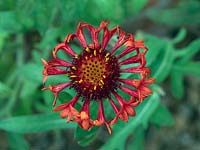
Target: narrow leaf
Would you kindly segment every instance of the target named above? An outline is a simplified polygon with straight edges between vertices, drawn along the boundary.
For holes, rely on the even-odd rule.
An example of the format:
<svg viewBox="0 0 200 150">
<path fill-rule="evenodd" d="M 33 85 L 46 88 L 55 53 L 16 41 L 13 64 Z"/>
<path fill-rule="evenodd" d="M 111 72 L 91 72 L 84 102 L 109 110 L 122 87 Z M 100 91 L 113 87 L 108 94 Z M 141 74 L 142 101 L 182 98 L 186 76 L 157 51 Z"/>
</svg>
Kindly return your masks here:
<svg viewBox="0 0 200 150">
<path fill-rule="evenodd" d="M 170 126 L 174 124 L 174 120 L 171 114 L 165 106 L 161 104 L 159 104 L 152 116 L 151 115 L 150 121 L 155 124 L 162 126 Z"/>
<path fill-rule="evenodd" d="M 200 77 L 200 68 L 199 70 L 200 66 L 200 61 L 196 62 L 190 62 L 182 64 L 177 64 L 173 65 L 172 69 L 174 70 L 172 71 L 177 71 L 182 73 L 185 74 L 190 75 L 194 75 L 198 77 Z"/>
<path fill-rule="evenodd" d="M 96 134 L 92 134 L 90 135 L 86 138 L 83 139 L 79 141 L 78 140 L 78 144 L 82 146 L 88 146 L 95 138 Z"/>
<path fill-rule="evenodd" d="M 29 63 L 27 64 L 22 68 L 19 70 L 20 74 L 23 76 L 24 76 L 25 79 L 38 83 L 41 83 L 43 75 L 42 74 L 43 67 L 41 62 L 40 66 L 39 64 Z"/>
<path fill-rule="evenodd" d="M 184 84 L 183 82 L 184 78 L 182 73 L 177 71 L 172 71 L 170 77 L 171 89 L 170 87 L 173 96 L 177 99 L 178 99 L 178 100 L 182 98 L 184 94 Z"/>
<path fill-rule="evenodd" d="M 71 123 L 66 124 L 65 120 L 60 118 L 59 114 L 57 113 L 50 113 L 48 114 L 41 114 L 35 115 L 14 117 L 10 118 L 0 121 L 0 129 L 17 133 L 30 133 L 43 132 L 55 129 L 70 128 L 74 128 L 75 126 L 75 124 Z"/>
<path fill-rule="evenodd" d="M 180 58 L 179 62 L 181 63 L 185 63 L 194 57 L 200 50 L 200 39 L 199 39 L 192 41 L 188 46 L 184 48 L 179 50 L 180 51 L 176 51 L 175 56 L 175 57 Z"/>
<path fill-rule="evenodd" d="M 129 140 L 129 142 L 127 146 L 128 146 L 128 150 L 143 150 L 144 144 L 144 129 L 140 127 L 138 127 L 135 131 L 135 133 L 133 133 L 133 137 Z"/>
<path fill-rule="evenodd" d="M 149 50 L 147 53 L 146 57 L 147 61 L 147 66 L 150 66 L 153 62 L 157 61 L 159 53 L 163 52 L 162 51 L 166 46 L 166 40 L 164 40 L 155 36 L 148 34 L 140 32 L 138 32 L 137 37 L 138 39 L 142 39 L 146 42 L 145 43 Z"/>
<path fill-rule="evenodd" d="M 96 133 L 99 127 L 93 127 L 92 129 L 88 131 L 83 129 L 78 126 L 77 125 L 76 131 L 74 135 L 74 138 L 79 139 L 79 140 L 84 138 L 92 134 Z"/>
<path fill-rule="evenodd" d="M 185 28 L 181 28 L 180 30 L 174 39 L 172 39 L 172 41 L 175 45 L 176 44 L 182 41 L 185 37 L 187 32 Z"/>
<path fill-rule="evenodd" d="M 169 43 L 170 44 L 167 44 L 166 48 L 165 48 L 163 53 L 161 57 L 160 55 L 161 58 L 158 58 L 161 60 L 156 62 L 156 65 L 152 64 L 151 66 L 153 74 L 151 75 L 154 77 L 155 77 L 157 82 L 161 82 L 166 79 L 166 78 L 170 72 L 174 58 L 173 51 L 174 53 L 174 50 L 173 45 Z"/>
</svg>

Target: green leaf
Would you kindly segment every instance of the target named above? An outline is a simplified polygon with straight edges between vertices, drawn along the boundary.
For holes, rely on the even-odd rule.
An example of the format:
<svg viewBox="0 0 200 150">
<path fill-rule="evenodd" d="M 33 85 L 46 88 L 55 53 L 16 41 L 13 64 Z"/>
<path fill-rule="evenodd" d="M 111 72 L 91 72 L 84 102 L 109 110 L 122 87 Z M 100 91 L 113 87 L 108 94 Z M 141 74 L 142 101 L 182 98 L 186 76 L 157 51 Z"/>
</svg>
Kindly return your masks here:
<svg viewBox="0 0 200 150">
<path fill-rule="evenodd" d="M 79 141 L 78 142 L 79 145 L 84 146 L 88 146 L 95 138 L 96 134 L 92 134 L 83 139 Z"/>
<path fill-rule="evenodd" d="M 88 6 L 86 8 L 87 18 L 90 18 L 90 21 L 95 24 L 96 24 L 102 20 L 111 20 L 111 21 L 116 23 L 117 22 L 122 22 L 123 18 L 124 18 L 124 14 L 123 9 L 121 6 L 121 2 L 117 0 L 105 1 L 107 0 L 100 0 L 96 1 L 89 1 Z M 97 10 L 99 11 L 96 11 Z M 91 13 L 92 12 L 94 13 Z"/>
<path fill-rule="evenodd" d="M 174 53 L 174 49 L 172 44 L 169 43 L 167 44 L 165 49 L 163 49 L 163 53 L 159 57 L 156 62 L 151 65 L 152 71 L 152 76 L 156 78 L 156 82 L 160 82 L 164 81 L 169 74 L 170 73 L 174 58 L 173 51 Z"/>
<path fill-rule="evenodd" d="M 185 28 L 181 28 L 180 30 L 174 39 L 172 39 L 172 41 L 175 45 L 176 44 L 182 41 L 185 37 L 187 32 Z"/>
<path fill-rule="evenodd" d="M 22 0 L 20 1 L 16 1 L 15 4 L 15 10 L 16 18 L 18 21 L 22 26 L 22 30 L 26 30 L 32 28 L 36 29 L 43 35 L 47 29 L 51 26 L 52 26 L 53 22 L 60 22 L 57 20 L 55 20 L 56 14 L 58 13 L 58 9 L 60 5 L 61 4 L 56 1 L 51 0 L 47 1 L 47 0 L 42 1 L 38 1 L 36 2 L 33 0 L 26 1 Z M 49 11 L 50 10 L 52 11 Z"/>
<path fill-rule="evenodd" d="M 13 7 L 15 3 L 15 1 L 11 0 L 3 0 L 1 1 L 0 2 L 0 11 L 9 10 L 13 9 Z"/>
<path fill-rule="evenodd" d="M 151 122 L 157 125 L 162 126 L 170 126 L 174 124 L 174 120 L 171 114 L 165 106 L 161 104 L 159 104 L 155 111 L 152 115 L 150 119 Z"/>
<path fill-rule="evenodd" d="M 40 66 L 41 62 L 41 58 L 42 58 L 41 52 L 40 52 L 35 49 L 34 48 L 32 52 L 32 56 L 33 62 L 34 62 L 38 63 Z"/>
<path fill-rule="evenodd" d="M 143 150 L 144 144 L 144 129 L 140 127 L 138 127 L 135 131 L 132 136 L 133 136 L 129 141 L 128 145 L 126 146 L 128 146 L 127 150 Z"/>
<path fill-rule="evenodd" d="M 8 35 L 5 33 L 1 32 L 0 37 L 0 54 L 2 51 L 2 49 L 5 42 L 5 38 L 6 39 Z M 0 28 L 0 30 L 1 30 L 1 29 Z"/>
<path fill-rule="evenodd" d="M 179 58 L 181 59 L 177 61 L 181 63 L 185 63 L 187 62 L 195 56 L 200 50 L 200 39 L 197 39 L 193 41 L 186 47 L 184 47 L 184 48 L 177 51 L 175 51 L 175 57 Z"/>
<path fill-rule="evenodd" d="M 136 36 L 138 40 L 139 39 L 143 39 L 145 42 L 145 44 L 148 48 L 149 49 L 146 56 L 147 62 L 147 66 L 150 66 L 153 62 L 157 61 L 158 57 L 158 56 L 166 46 L 166 40 L 162 39 L 152 35 L 141 32 L 138 32 Z"/>
<path fill-rule="evenodd" d="M 42 93 L 40 92 L 42 91 L 38 90 L 38 84 L 35 83 L 35 82 L 24 80 L 23 84 L 22 85 L 19 94 L 18 92 L 19 97 L 19 101 L 18 99 L 19 104 L 18 109 L 14 112 L 18 115 L 22 115 L 21 114 L 25 115 L 26 114 L 30 114 L 32 111 L 33 107 L 33 103 L 34 103 L 36 99 L 39 99 L 38 94 L 38 93 Z"/>
<path fill-rule="evenodd" d="M 14 11 L 0 11 L 0 32 L 7 33 L 14 33 L 19 31 L 21 27 L 20 28 L 20 24 L 17 22 L 16 17 L 16 15 Z"/>
<path fill-rule="evenodd" d="M 53 102 L 54 98 L 54 94 L 49 90 L 45 90 L 47 91 L 43 91 L 42 93 L 44 101 L 44 105 L 49 106 L 51 106 Z"/>
<path fill-rule="evenodd" d="M 60 92 L 58 97 L 61 102 L 64 103 L 68 102 L 77 94 L 71 95 L 73 93 L 68 92 L 68 90 L 69 88 L 66 89 L 67 92 L 61 91 L 63 92 Z"/>
<path fill-rule="evenodd" d="M 177 71 L 172 71 L 170 75 L 170 81 L 171 89 L 170 87 L 173 96 L 177 99 L 179 100 L 179 99 L 183 98 L 184 92 L 184 82 L 183 84 L 184 77 L 182 73 Z"/>
<path fill-rule="evenodd" d="M 33 82 L 40 84 L 39 83 L 41 84 L 43 76 L 42 73 L 43 67 L 42 62 L 39 66 L 39 64 L 32 63 L 28 63 L 19 70 L 20 75 L 22 75 L 25 79 L 30 81 Z"/>
<path fill-rule="evenodd" d="M 115 127 L 118 123 L 113 127 L 113 134 L 108 140 L 101 148 L 103 150 L 116 150 L 114 149 L 124 150 L 125 148 L 125 144 L 127 137 L 128 139 L 129 134 L 135 131 L 137 127 L 138 127 L 143 124 L 146 124 L 148 121 L 150 117 L 156 109 L 159 103 L 159 96 L 155 91 L 154 93 L 149 99 L 144 101 L 145 104 L 141 112 L 137 112 L 137 113 L 136 117 L 130 119 L 130 122 L 125 125 L 124 127 L 119 130 L 115 130 Z M 116 127 L 117 128 L 119 127 Z"/>
<path fill-rule="evenodd" d="M 7 100 L 6 104 L 1 108 L 3 109 L 0 109 L 0 116 L 4 116 L 6 114 L 10 113 L 13 107 L 14 107 L 15 101 L 16 103 L 18 93 L 20 88 L 20 84 L 21 84 L 20 80 L 16 80 L 10 95 L 9 100 L 5 99 Z"/>
<path fill-rule="evenodd" d="M 44 34 L 42 39 L 40 43 L 37 44 L 37 46 L 40 50 L 41 48 L 41 56 L 44 58 L 50 57 L 49 56 L 51 53 L 52 48 L 54 48 L 57 44 L 56 40 L 59 36 L 59 34 L 61 34 L 60 30 L 57 28 L 49 28 Z"/>
<path fill-rule="evenodd" d="M 50 112 L 51 110 L 51 108 L 49 106 L 53 105 L 52 104 L 48 106 L 41 102 L 42 101 L 38 101 L 34 103 L 34 108 L 39 111 L 43 113 Z"/>
<path fill-rule="evenodd" d="M 23 84 L 22 88 L 20 92 L 20 98 L 28 98 L 26 97 L 30 96 L 35 93 L 38 87 L 38 86 L 39 85 L 34 82 L 25 80 Z"/>
<path fill-rule="evenodd" d="M 199 77 L 200 77 L 200 68 L 199 70 L 200 66 L 200 61 L 196 62 L 191 62 L 185 63 L 181 64 L 183 63 L 178 64 L 174 64 L 172 68 L 173 69 L 171 70 L 176 72 L 177 71 L 187 75 L 193 75 Z"/>
<path fill-rule="evenodd" d="M 133 13 L 136 14 L 141 11 L 142 7 L 143 9 L 144 7 L 148 1 L 149 0 L 130 0 L 132 1 L 128 1 L 129 7 L 131 7 Z"/>
<path fill-rule="evenodd" d="M 76 18 L 80 18 L 85 19 L 90 18 L 89 16 L 85 17 L 85 15 L 88 9 L 88 8 L 86 7 L 88 2 L 89 5 L 92 5 L 92 1 L 86 0 L 74 0 L 73 2 L 71 1 L 63 1 L 61 7 L 60 5 L 61 9 L 61 14 L 62 12 L 61 20 L 67 23 L 73 21 L 74 24 L 78 23 L 78 19 L 73 19 Z M 81 2 L 81 6 L 80 4 Z"/>
<path fill-rule="evenodd" d="M 28 142 L 26 140 L 23 136 L 23 135 L 15 133 L 10 132 L 6 132 L 7 137 L 8 141 L 8 146 L 9 144 L 8 148 L 12 150 L 12 149 L 17 150 L 28 150 L 29 148 Z"/>
<path fill-rule="evenodd" d="M 89 131 L 85 130 L 84 130 L 78 126 L 77 125 L 76 131 L 74 135 L 74 138 L 78 140 L 79 145 L 84 146 L 86 146 L 90 144 L 95 138 L 95 136 L 99 128 L 100 127 L 94 127 L 90 130 Z"/>
<path fill-rule="evenodd" d="M 71 123 L 66 124 L 66 121 L 63 119 L 61 119 L 58 113 L 51 113 L 47 114 L 29 115 L 25 116 L 13 117 L 6 119 L 0 121 L 0 129 L 7 131 L 18 133 L 30 133 L 43 132 L 56 129 L 70 128 L 74 128 L 75 126 L 75 124 Z"/>
<path fill-rule="evenodd" d="M 79 139 L 79 140 L 91 134 L 96 133 L 96 132 L 98 129 L 98 127 L 94 127 L 90 130 L 84 130 L 78 126 L 77 126 L 75 134 L 74 133 L 74 138 Z"/>
<path fill-rule="evenodd" d="M 0 98 L 2 99 L 10 95 L 11 89 L 5 84 L 1 82 L 0 83 Z"/>
<path fill-rule="evenodd" d="M 179 5 L 177 7 L 168 9 L 151 9 L 146 12 L 148 13 L 146 13 L 149 18 L 158 23 L 160 23 L 172 26 L 184 26 L 199 25 L 200 23 L 200 12 L 199 14 L 200 6 L 200 2 L 195 0 L 189 0 L 191 1 L 183 0 L 185 1 L 180 1 Z"/>
</svg>

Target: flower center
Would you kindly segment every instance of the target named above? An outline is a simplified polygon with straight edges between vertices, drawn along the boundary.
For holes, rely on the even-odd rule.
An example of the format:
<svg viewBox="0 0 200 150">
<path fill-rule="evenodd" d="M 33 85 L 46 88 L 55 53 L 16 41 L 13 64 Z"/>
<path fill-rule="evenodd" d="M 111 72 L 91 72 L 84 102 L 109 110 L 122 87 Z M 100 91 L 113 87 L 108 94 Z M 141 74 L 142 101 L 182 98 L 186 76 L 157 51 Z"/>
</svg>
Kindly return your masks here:
<svg viewBox="0 0 200 150">
<path fill-rule="evenodd" d="M 102 80 L 106 73 L 106 64 L 103 64 L 101 60 L 97 57 L 92 57 L 94 58 L 88 58 L 90 59 L 86 60 L 85 61 L 81 66 L 80 71 L 81 69 L 80 77 L 85 80 L 84 81 L 93 86 L 95 86 L 93 87 L 100 85 L 98 86 L 103 86 Z"/>
<path fill-rule="evenodd" d="M 119 67 L 118 62 L 115 56 L 111 55 L 108 51 L 100 49 L 98 50 L 86 48 L 79 56 L 75 57 L 72 64 L 73 64 L 69 71 L 69 76 L 72 81 L 72 87 L 82 96 L 86 99 L 94 99 L 94 100 L 108 97 L 111 93 L 113 91 L 117 89 L 119 83 L 117 82 L 120 75 Z"/>
</svg>

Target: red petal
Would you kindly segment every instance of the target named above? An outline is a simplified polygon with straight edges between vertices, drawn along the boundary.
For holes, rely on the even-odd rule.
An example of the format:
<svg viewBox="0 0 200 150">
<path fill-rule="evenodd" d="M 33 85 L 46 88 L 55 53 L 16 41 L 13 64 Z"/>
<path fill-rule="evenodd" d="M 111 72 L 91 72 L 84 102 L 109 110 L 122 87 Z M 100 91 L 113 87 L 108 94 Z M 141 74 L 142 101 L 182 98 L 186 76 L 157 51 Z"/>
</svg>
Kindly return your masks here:
<svg viewBox="0 0 200 150">
<path fill-rule="evenodd" d="M 123 86 L 120 86 L 119 88 L 126 93 L 132 96 L 137 97 L 138 97 L 138 96 L 137 92 L 133 90 Z"/>
<path fill-rule="evenodd" d="M 136 88 L 139 87 L 139 86 L 141 82 L 141 80 L 135 79 L 119 79 L 119 81 L 124 83 L 128 85 L 136 87 Z"/>
<path fill-rule="evenodd" d="M 112 107 L 116 114 L 118 114 L 119 111 L 116 105 L 112 99 L 110 98 L 109 97 L 109 101 Z"/>
<path fill-rule="evenodd" d="M 105 123 L 108 131 L 111 136 L 112 133 L 112 129 L 108 123 Z"/>
<path fill-rule="evenodd" d="M 56 75 L 63 74 L 67 74 L 67 72 L 68 71 L 57 68 L 51 67 L 47 67 L 49 68 L 45 68 L 43 71 L 43 75 Z"/>
<path fill-rule="evenodd" d="M 125 109 L 128 115 L 133 116 L 135 116 L 136 112 L 135 111 L 131 106 L 127 105 L 126 104 Z"/>
<path fill-rule="evenodd" d="M 94 49 L 99 49 L 100 47 L 99 41 L 98 38 L 99 33 L 102 27 L 101 28 L 101 24 L 100 27 L 96 29 L 96 28 L 93 27 L 89 24 L 85 24 L 85 26 L 83 27 L 85 27 L 90 31 L 92 40 L 94 43 Z"/>
<path fill-rule="evenodd" d="M 54 112 L 62 110 L 68 107 L 69 105 L 73 107 L 78 100 L 80 96 L 78 95 L 77 95 L 72 99 L 67 103 L 63 104 L 62 104 L 58 106 L 53 110 Z"/>
<path fill-rule="evenodd" d="M 133 63 L 138 63 L 141 59 L 142 58 L 141 54 L 139 54 L 128 58 L 124 60 L 119 63 L 121 65 L 125 65 Z"/>
<path fill-rule="evenodd" d="M 126 111 L 124 109 L 119 116 L 120 119 L 126 122 L 128 122 L 129 118 L 128 120 L 128 115 Z"/>
<path fill-rule="evenodd" d="M 57 94 L 62 90 L 67 87 L 71 85 L 71 82 L 67 82 L 65 83 L 52 86 L 49 86 L 45 88 L 42 89 L 45 90 L 49 90 L 47 89 L 51 90 L 54 94 Z"/>
<path fill-rule="evenodd" d="M 121 69 L 121 72 L 134 73 L 141 73 L 143 70 L 144 69 L 140 67 L 142 66 L 137 66 L 135 67 L 128 68 L 124 69 Z"/>
<path fill-rule="evenodd" d="M 137 51 L 137 55 L 139 53 L 139 49 L 137 49 L 134 47 L 127 47 L 122 53 L 117 56 L 118 59 L 122 58 L 122 57 L 131 52 L 135 50 Z"/>
<path fill-rule="evenodd" d="M 53 111 L 55 112 L 60 111 L 68 107 L 69 104 L 67 103 L 63 104 L 62 104 L 56 107 Z"/>
<path fill-rule="evenodd" d="M 112 54 L 121 46 L 126 42 L 127 42 L 128 39 L 125 32 L 119 29 L 118 33 L 119 35 L 118 36 L 119 38 L 117 42 L 113 48 L 111 50 L 111 54 Z"/>
<path fill-rule="evenodd" d="M 48 62 L 49 65 L 54 66 L 66 66 L 64 67 L 72 66 L 72 64 L 63 60 L 62 60 L 58 58 L 51 60 Z"/>
<path fill-rule="evenodd" d="M 141 73 L 141 77 L 144 81 L 148 76 L 149 78 L 149 76 L 151 72 L 152 71 L 148 68 L 146 67 L 142 69 Z"/>
<path fill-rule="evenodd" d="M 49 65 L 44 59 L 41 59 L 44 66 L 43 75 L 44 75 L 43 80 L 43 82 L 44 84 L 47 79 L 47 76 L 52 75 L 63 74 L 67 74 L 67 71 L 66 70 L 62 70 L 58 68 L 55 68 L 51 66 L 51 62 Z"/>
<path fill-rule="evenodd" d="M 154 83 L 156 79 L 154 78 L 150 78 L 146 80 L 145 79 L 144 84 L 150 84 Z"/>
<path fill-rule="evenodd" d="M 90 126 L 89 120 L 84 120 L 81 122 L 81 126 L 84 130 L 88 130 Z"/>
<path fill-rule="evenodd" d="M 140 90 L 143 96 L 147 96 L 151 94 L 152 94 L 152 90 L 150 88 L 143 86 L 142 87 Z"/>
<path fill-rule="evenodd" d="M 64 42 L 65 43 L 67 44 L 68 43 L 76 37 L 76 34 L 69 34 L 65 37 Z"/>
<path fill-rule="evenodd" d="M 86 48 L 87 47 L 87 43 L 83 33 L 83 26 L 86 24 L 84 23 L 79 23 L 79 24 L 77 28 L 76 37 L 79 41 L 83 48 Z"/>
<path fill-rule="evenodd" d="M 103 37 L 102 42 L 102 49 L 104 50 L 108 44 L 108 43 L 113 35 L 119 30 L 119 26 L 118 26 L 114 28 L 109 31 L 107 26 L 105 26 L 104 29 Z"/>
<path fill-rule="evenodd" d="M 89 117 L 90 115 L 90 110 L 89 106 L 90 104 L 90 100 L 85 100 L 82 107 L 81 111 L 85 111 L 88 115 Z"/>
<path fill-rule="evenodd" d="M 144 41 L 143 40 L 133 41 L 130 40 L 126 42 L 125 45 L 128 46 L 134 47 L 137 48 L 146 48 L 144 44 Z"/>
<path fill-rule="evenodd" d="M 68 54 L 72 55 L 70 56 L 75 56 L 76 54 L 67 43 L 61 43 L 57 45 L 53 51 L 53 57 L 56 58 L 57 58 L 56 53 L 60 50 L 61 50 L 67 53 Z"/>
<path fill-rule="evenodd" d="M 104 124 L 106 122 L 104 113 L 104 109 L 102 99 L 99 99 L 99 103 L 98 112 L 98 116 L 97 120 L 101 123 Z"/>
</svg>

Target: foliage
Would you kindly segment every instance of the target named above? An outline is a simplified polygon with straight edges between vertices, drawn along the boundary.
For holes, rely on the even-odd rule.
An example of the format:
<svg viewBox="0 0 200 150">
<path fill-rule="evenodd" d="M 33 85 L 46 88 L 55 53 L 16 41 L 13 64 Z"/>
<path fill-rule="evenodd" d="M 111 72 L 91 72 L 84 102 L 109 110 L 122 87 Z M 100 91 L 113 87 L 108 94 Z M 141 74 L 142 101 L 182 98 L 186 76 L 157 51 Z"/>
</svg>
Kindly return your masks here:
<svg viewBox="0 0 200 150">
<path fill-rule="evenodd" d="M 115 149 L 124 150 L 128 142 L 128 149 L 142 149 L 144 141 L 144 133 L 150 124 L 158 126 L 168 126 L 173 125 L 174 120 L 168 109 L 162 103 L 162 95 L 167 94 L 162 88 L 162 83 L 170 80 L 171 94 L 178 100 L 182 99 L 184 95 L 184 78 L 189 75 L 200 78 L 200 61 L 194 58 L 200 53 L 200 38 L 195 38 L 185 45 L 181 47 L 176 45 L 183 43 L 188 36 L 187 33 L 191 28 L 195 29 L 200 25 L 199 18 L 200 2 L 196 0 L 186 1 L 181 1 L 170 8 L 160 9 L 156 7 L 150 6 L 146 10 L 149 1 L 145 0 L 132 0 L 128 1 L 116 0 L 112 0 L 108 1 L 104 0 L 76 0 L 72 1 L 68 0 L 49 0 L 39 1 L 31 0 L 27 1 L 23 0 L 4 0 L 0 2 L 0 81 L 0 129 L 5 131 L 9 146 L 18 149 L 28 149 L 29 145 L 23 135 L 28 133 L 43 132 L 51 130 L 57 130 L 69 128 L 75 129 L 74 137 L 80 145 L 87 146 L 96 138 L 99 128 L 95 128 L 88 132 L 83 130 L 71 123 L 67 124 L 61 119 L 57 113 L 51 113 L 51 102 L 53 95 L 47 92 L 41 92 L 42 82 L 41 84 L 43 67 L 39 59 L 49 57 L 52 49 L 66 34 L 74 31 L 76 26 L 79 21 L 85 21 L 97 26 L 101 20 L 110 20 L 112 26 L 118 24 L 125 24 L 127 18 L 133 18 L 138 16 L 142 13 L 149 19 L 156 24 L 160 24 L 179 32 L 174 36 L 167 36 L 161 37 L 143 32 L 138 30 L 136 34 L 136 39 L 143 39 L 149 50 L 147 54 L 147 63 L 152 70 L 152 76 L 156 78 L 156 84 L 152 87 L 154 94 L 137 108 L 137 115 L 127 123 L 118 122 L 113 128 L 113 133 L 101 147 L 102 150 L 106 149 L 113 150 Z M 64 97 L 68 99 L 74 96 L 73 91 L 65 91 L 59 98 Z M 63 77 L 55 79 L 61 81 Z"/>
</svg>

